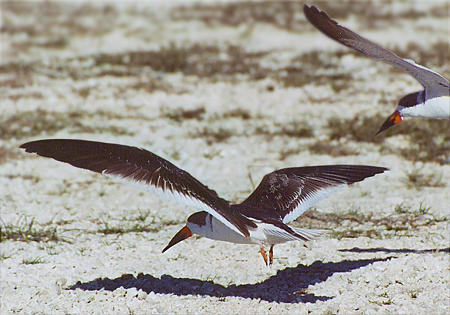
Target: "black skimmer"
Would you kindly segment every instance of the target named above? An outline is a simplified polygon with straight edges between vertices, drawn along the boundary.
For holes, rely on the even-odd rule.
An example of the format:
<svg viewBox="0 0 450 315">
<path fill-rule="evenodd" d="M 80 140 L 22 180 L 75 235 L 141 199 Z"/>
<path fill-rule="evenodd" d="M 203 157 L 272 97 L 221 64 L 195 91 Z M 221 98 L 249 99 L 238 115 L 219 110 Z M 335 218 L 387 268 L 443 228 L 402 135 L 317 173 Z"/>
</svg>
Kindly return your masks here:
<svg viewBox="0 0 450 315">
<path fill-rule="evenodd" d="M 345 186 L 386 171 L 386 168 L 360 165 L 336 165 L 289 168 L 281 169 L 265 175 L 260 184 L 250 196 L 240 204 L 232 204 L 228 201 L 219 197 L 217 193 L 201 183 L 187 172 L 177 167 L 168 161 L 144 149 L 123 145 L 81 140 L 57 139 L 49 139 L 29 142 L 19 146 L 28 152 L 51 158 L 78 167 L 113 177 L 161 193 L 167 197 L 178 200 L 189 206 L 193 206 L 202 211 L 195 213 L 188 218 L 186 226 L 174 236 L 163 252 L 172 246 L 194 234 L 204 236 L 208 238 L 236 243 L 259 244 L 261 253 L 266 263 L 273 263 L 273 245 L 292 240 L 306 241 L 319 235 L 322 231 L 290 227 L 286 224 L 297 218 L 318 201 L 341 186 Z M 263 246 L 270 246 L 269 260 Z"/>
<path fill-rule="evenodd" d="M 319 30 L 332 39 L 346 46 L 356 50 L 368 56 L 388 63 L 406 72 L 415 78 L 424 88 L 424 90 L 408 94 L 399 100 L 396 110 L 388 118 L 381 127 L 377 134 L 400 122 L 406 117 L 415 117 L 445 119 L 450 119 L 450 88 L 449 81 L 437 73 L 408 59 L 403 59 L 391 51 L 380 46 L 332 20 L 326 13 L 313 6 L 304 5 L 304 13 L 307 19 Z"/>
</svg>

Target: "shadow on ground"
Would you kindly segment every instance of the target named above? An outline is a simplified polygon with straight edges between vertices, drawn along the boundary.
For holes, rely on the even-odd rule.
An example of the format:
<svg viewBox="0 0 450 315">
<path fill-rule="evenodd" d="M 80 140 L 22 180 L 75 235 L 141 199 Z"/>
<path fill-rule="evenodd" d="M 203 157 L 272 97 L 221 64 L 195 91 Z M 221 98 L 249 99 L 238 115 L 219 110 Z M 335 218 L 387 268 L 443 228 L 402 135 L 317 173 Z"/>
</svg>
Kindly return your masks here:
<svg viewBox="0 0 450 315">
<path fill-rule="evenodd" d="M 347 249 L 341 249 L 337 251 L 344 252 L 366 253 L 384 252 L 385 253 L 412 253 L 416 254 L 437 253 L 450 253 L 450 247 L 446 248 L 438 249 L 427 249 L 423 250 L 409 249 L 392 249 L 377 247 L 379 248 L 363 248 L 353 247 L 355 248 Z"/>
<path fill-rule="evenodd" d="M 296 267 L 288 268 L 277 272 L 277 274 L 259 283 L 253 284 L 222 286 L 211 281 L 185 278 L 175 278 L 169 275 L 164 275 L 159 278 L 149 275 L 140 274 L 136 277 L 130 274 L 123 275 L 115 279 L 103 278 L 83 283 L 79 282 L 67 289 L 72 290 L 79 289 L 93 291 L 102 289 L 112 291 L 120 287 L 142 290 L 148 293 L 173 294 L 180 296 L 189 295 L 203 295 L 215 297 L 239 297 L 264 300 L 270 302 L 299 303 L 325 301 L 334 297 L 318 296 L 303 291 L 309 286 L 324 281 L 335 273 L 352 271 L 379 261 L 386 261 L 394 257 L 385 258 L 322 263 L 317 261 L 307 267 L 300 264 Z"/>
</svg>

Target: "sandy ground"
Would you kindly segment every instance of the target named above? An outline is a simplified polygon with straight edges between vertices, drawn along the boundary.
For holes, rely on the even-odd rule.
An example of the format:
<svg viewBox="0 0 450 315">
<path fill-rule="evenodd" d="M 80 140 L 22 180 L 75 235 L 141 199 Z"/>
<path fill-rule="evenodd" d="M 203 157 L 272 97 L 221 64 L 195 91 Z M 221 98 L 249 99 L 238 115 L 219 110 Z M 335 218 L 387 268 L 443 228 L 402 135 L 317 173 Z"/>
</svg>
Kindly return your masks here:
<svg viewBox="0 0 450 315">
<path fill-rule="evenodd" d="M 407 121 L 380 137 L 373 136 L 400 96 L 418 90 L 420 85 L 407 75 L 352 52 L 324 37 L 304 20 L 300 3 L 204 3 L 155 1 L 146 3 L 102 2 L 96 6 L 71 3 L 1 3 L 0 125 L 1 313 L 50 314 L 74 313 L 111 314 L 178 313 L 267 314 L 450 314 L 449 232 L 448 227 L 450 196 L 449 123 L 441 121 Z M 328 236 L 306 244 L 292 242 L 276 246 L 274 266 L 265 267 L 256 246 L 228 244 L 201 238 L 190 239 L 161 254 L 162 249 L 195 209 L 184 208 L 86 171 L 19 151 L 19 144 L 41 138 L 78 138 L 141 146 L 174 162 L 229 200 L 242 201 L 265 174 L 280 167 L 348 163 L 386 166 L 392 170 L 338 192 L 292 224 L 331 230 Z M 336 19 L 397 52 L 448 76 L 449 2 L 394 2 L 318 3 Z"/>
</svg>

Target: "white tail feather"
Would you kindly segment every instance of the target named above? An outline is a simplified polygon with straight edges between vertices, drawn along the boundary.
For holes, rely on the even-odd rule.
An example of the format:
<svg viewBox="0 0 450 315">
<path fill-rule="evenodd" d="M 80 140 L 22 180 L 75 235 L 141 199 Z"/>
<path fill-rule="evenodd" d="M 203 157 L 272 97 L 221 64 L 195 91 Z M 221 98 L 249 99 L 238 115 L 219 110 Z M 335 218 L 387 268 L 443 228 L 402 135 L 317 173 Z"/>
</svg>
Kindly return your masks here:
<svg viewBox="0 0 450 315">
<path fill-rule="evenodd" d="M 296 233 L 309 240 L 311 240 L 316 239 L 324 234 L 330 232 L 326 230 L 307 229 L 291 227 L 291 229 L 295 231 L 295 233 Z"/>
</svg>

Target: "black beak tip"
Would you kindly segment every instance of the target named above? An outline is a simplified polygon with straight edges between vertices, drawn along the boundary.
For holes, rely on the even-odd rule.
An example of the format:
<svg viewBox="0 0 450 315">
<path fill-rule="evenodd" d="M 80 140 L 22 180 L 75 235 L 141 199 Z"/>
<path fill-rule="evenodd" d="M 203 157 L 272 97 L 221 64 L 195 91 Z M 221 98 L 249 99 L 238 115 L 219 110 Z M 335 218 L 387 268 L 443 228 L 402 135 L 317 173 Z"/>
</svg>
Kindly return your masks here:
<svg viewBox="0 0 450 315">
<path fill-rule="evenodd" d="M 171 239 L 169 243 L 162 251 L 162 253 L 163 253 L 176 244 L 192 236 L 192 233 L 190 229 L 186 226 L 185 226 Z"/>
<path fill-rule="evenodd" d="M 383 125 L 378 131 L 375 136 L 377 136 L 381 133 L 386 129 L 388 128 L 383 128 Z"/>
<path fill-rule="evenodd" d="M 375 136 L 377 136 L 384 131 L 394 125 L 394 124 L 391 119 L 390 116 L 383 124 L 378 131 Z"/>
<path fill-rule="evenodd" d="M 375 136 L 377 136 L 384 131 L 389 128 L 397 124 L 402 121 L 402 118 L 399 112 L 397 111 L 390 116 L 389 116 L 380 128 L 378 132 L 377 132 Z"/>
</svg>

